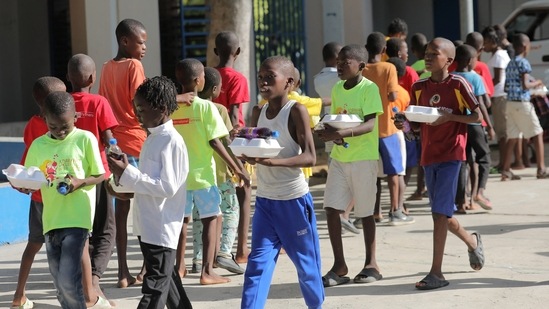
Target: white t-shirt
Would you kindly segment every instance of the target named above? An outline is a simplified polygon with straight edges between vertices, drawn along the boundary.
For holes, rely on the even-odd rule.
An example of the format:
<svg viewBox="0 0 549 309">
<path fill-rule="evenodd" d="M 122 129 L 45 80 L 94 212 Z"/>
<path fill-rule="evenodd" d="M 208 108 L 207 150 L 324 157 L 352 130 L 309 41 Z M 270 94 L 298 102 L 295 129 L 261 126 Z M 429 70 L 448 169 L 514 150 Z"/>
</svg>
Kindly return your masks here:
<svg viewBox="0 0 549 309">
<path fill-rule="evenodd" d="M 507 66 L 510 61 L 510 58 L 506 50 L 500 49 L 495 52 L 487 63 L 488 66 L 493 76 L 494 76 L 494 68 L 501 68 L 503 71 L 501 77 L 500 82 L 494 85 L 494 90 L 493 97 L 507 96 L 504 90 L 505 81 L 506 77 L 505 74 L 505 70 Z"/>
<path fill-rule="evenodd" d="M 327 98 L 331 97 L 331 92 L 333 87 L 340 79 L 337 73 L 337 69 L 334 67 L 324 67 L 319 73 L 314 76 L 314 86 L 315 90 L 321 98 Z"/>
</svg>

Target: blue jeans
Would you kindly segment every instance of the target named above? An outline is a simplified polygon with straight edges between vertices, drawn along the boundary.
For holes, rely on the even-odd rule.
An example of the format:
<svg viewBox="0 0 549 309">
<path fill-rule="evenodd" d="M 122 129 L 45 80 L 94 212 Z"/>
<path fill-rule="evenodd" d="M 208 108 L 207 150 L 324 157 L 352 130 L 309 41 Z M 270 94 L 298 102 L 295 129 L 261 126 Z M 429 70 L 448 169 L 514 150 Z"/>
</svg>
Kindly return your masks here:
<svg viewBox="0 0 549 309">
<path fill-rule="evenodd" d="M 82 281 L 82 269 L 81 264 L 83 249 L 88 236 L 88 230 L 81 228 L 62 228 L 49 231 L 45 235 L 45 240 L 49 267 L 57 292 L 57 296 L 62 308 L 71 309 L 86 309 L 86 305 L 83 292 Z"/>
</svg>

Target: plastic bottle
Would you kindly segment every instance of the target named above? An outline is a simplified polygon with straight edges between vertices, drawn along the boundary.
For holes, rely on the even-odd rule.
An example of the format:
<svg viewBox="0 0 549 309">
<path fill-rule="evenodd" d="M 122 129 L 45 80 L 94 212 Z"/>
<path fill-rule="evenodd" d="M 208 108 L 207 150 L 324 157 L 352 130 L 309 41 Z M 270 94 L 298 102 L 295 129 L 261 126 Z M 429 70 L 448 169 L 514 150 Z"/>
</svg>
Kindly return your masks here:
<svg viewBox="0 0 549 309">
<path fill-rule="evenodd" d="M 401 113 L 399 113 L 398 109 L 396 106 L 392 108 L 392 110 L 394 114 L 394 118 L 395 120 L 403 123 L 403 127 L 402 130 L 404 134 L 406 140 L 410 141 L 415 139 L 415 137 L 414 133 L 411 129 L 411 127 L 409 121 L 407 120 L 405 115 Z"/>
<path fill-rule="evenodd" d="M 67 195 L 70 191 L 70 185 L 67 181 L 63 180 L 65 181 L 60 181 L 57 186 L 57 192 L 63 195 Z"/>
<path fill-rule="evenodd" d="M 107 155 L 111 156 L 119 160 L 121 160 L 123 155 L 123 153 L 119 146 L 117 145 L 117 141 L 115 138 L 111 138 L 109 141 L 109 146 L 107 151 Z"/>
<path fill-rule="evenodd" d="M 241 128 L 237 135 L 237 137 L 249 139 L 258 138 L 262 138 L 266 139 L 271 138 L 276 138 L 280 135 L 278 131 L 272 131 L 271 129 L 263 127 L 244 127 L 242 128 Z"/>
<path fill-rule="evenodd" d="M 334 144 L 342 146 L 345 148 L 348 148 L 349 146 L 350 145 L 346 142 L 345 142 L 343 138 L 341 139 L 339 139 L 333 140 Z"/>
</svg>

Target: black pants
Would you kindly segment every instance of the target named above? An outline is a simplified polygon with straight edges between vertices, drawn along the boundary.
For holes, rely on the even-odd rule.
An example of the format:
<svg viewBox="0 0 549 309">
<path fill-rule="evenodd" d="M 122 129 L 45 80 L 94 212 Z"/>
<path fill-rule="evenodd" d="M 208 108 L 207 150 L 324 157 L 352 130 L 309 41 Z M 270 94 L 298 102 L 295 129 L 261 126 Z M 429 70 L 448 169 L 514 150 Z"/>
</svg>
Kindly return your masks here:
<svg viewBox="0 0 549 309">
<path fill-rule="evenodd" d="M 92 269 L 92 274 L 100 278 L 106 270 L 114 249 L 116 233 L 115 218 L 113 201 L 113 197 L 107 194 L 107 192 L 104 186 L 105 181 L 97 185 L 96 190 L 96 206 L 93 224 L 92 234 L 89 240 L 89 245 Z"/>
<path fill-rule="evenodd" d="M 485 189 L 489 176 L 490 167 L 491 161 L 489 144 L 483 127 L 479 125 L 468 125 L 468 133 L 466 149 L 467 162 L 471 167 L 475 161 L 478 165 L 478 188 Z"/>
<path fill-rule="evenodd" d="M 141 309 L 163 309 L 166 305 L 168 309 L 192 309 L 192 306 L 183 287 L 179 275 L 175 270 L 174 266 L 176 257 L 176 250 L 146 243 L 140 241 L 140 246 L 144 257 L 146 272 L 142 288 L 143 296 L 138 306 Z"/>
</svg>

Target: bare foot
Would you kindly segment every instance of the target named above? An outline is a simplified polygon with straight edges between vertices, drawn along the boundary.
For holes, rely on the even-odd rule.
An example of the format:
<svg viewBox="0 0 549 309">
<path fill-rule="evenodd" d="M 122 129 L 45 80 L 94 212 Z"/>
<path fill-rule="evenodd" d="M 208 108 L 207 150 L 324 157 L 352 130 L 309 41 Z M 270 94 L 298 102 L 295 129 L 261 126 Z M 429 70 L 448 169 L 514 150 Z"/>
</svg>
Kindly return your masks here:
<svg viewBox="0 0 549 309">
<path fill-rule="evenodd" d="M 135 278 L 130 275 L 129 276 L 121 278 L 118 279 L 117 286 L 119 288 L 126 288 L 130 286 L 135 284 L 137 282 L 136 278 Z"/>
<path fill-rule="evenodd" d="M 480 210 L 482 209 L 477 203 L 473 202 L 472 203 L 466 206 L 465 209 L 468 210 L 474 211 L 475 210 Z"/>
<path fill-rule="evenodd" d="M 200 279 L 200 283 L 201 285 L 205 285 L 222 284 L 232 281 L 228 278 L 220 276 L 212 272 L 213 273 L 207 274 L 206 272 L 202 272 Z"/>
<path fill-rule="evenodd" d="M 250 253 L 249 249 L 248 251 L 247 249 L 244 253 L 240 252 L 240 254 L 238 251 L 235 257 L 236 262 L 239 264 L 244 264 L 248 262 L 248 257 Z"/>
<path fill-rule="evenodd" d="M 186 276 L 187 274 L 187 270 L 185 266 L 182 270 L 180 269 L 179 268 L 178 273 L 180 277 L 181 278 L 187 277 Z"/>
</svg>

